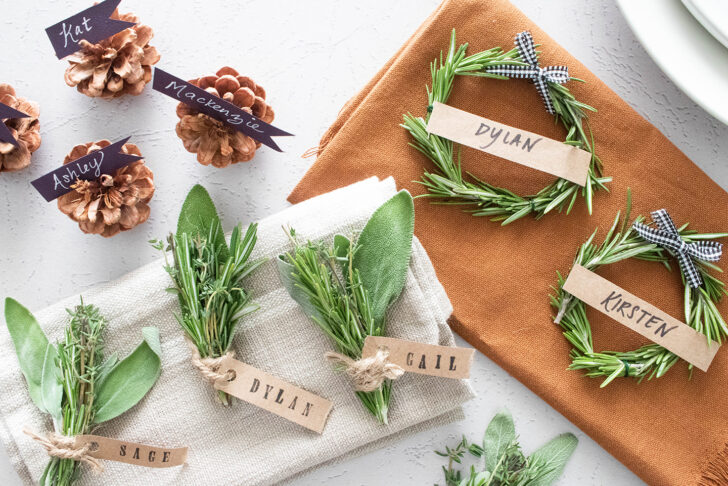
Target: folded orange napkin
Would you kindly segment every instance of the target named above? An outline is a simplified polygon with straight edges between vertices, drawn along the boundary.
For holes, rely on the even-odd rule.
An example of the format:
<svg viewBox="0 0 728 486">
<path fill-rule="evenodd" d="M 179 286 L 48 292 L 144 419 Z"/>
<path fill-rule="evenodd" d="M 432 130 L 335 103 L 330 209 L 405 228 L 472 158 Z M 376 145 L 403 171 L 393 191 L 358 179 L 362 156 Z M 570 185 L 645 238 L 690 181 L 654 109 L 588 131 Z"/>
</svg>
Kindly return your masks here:
<svg viewBox="0 0 728 486">
<path fill-rule="evenodd" d="M 430 83 L 429 63 L 447 48 L 451 30 L 456 27 L 459 44 L 468 41 L 470 53 L 497 46 L 510 50 L 516 33 L 529 29 L 540 46 L 542 66 L 567 64 L 571 75 L 587 81 L 567 83 L 576 98 L 600 110 L 590 118 L 597 152 L 605 163 L 605 173 L 614 177 L 610 193 L 596 192 L 592 217 L 580 198 L 569 216 L 552 212 L 539 221 L 526 217 L 506 227 L 462 212 L 458 206 L 437 206 L 422 198 L 416 201 L 416 233 L 428 252 L 455 308 L 450 321 L 454 330 L 556 408 L 648 483 L 663 485 L 728 485 L 728 393 L 724 390 L 728 375 L 728 349 L 720 350 L 707 374 L 696 370 L 690 380 L 684 361 L 673 367 L 666 376 L 639 384 L 631 379 L 618 379 L 600 390 L 601 379 L 587 379 L 580 371 L 568 371 L 570 347 L 553 321 L 548 295 L 558 270 L 567 274 L 577 249 L 598 225 L 602 237 L 619 209 L 625 206 L 627 188 L 632 188 L 635 215 L 666 207 L 678 225 L 688 222 L 702 232 L 728 231 L 728 195 L 650 124 L 530 20 L 505 0 L 446 0 L 365 87 L 345 107 L 321 141 L 318 159 L 288 198 L 293 203 L 370 176 L 393 176 L 399 185 L 417 195 L 426 192 L 418 183 L 424 168 L 432 168 L 424 156 L 408 145 L 411 136 L 399 125 L 405 112 L 424 116 L 427 103 L 425 85 Z M 527 81 L 458 77 L 449 104 L 473 113 L 556 139 L 564 139 L 564 131 L 544 109 L 536 89 Z M 659 265 L 631 260 L 605 267 L 600 274 L 682 320 L 682 285 L 678 271 L 669 272 Z M 462 151 L 464 169 L 495 185 L 509 188 L 520 194 L 532 194 L 552 181 L 553 177 L 466 147 Z M 631 350 L 645 343 L 643 338 L 592 309 L 589 313 L 596 350 Z M 718 307 L 727 316 L 726 299 Z"/>
</svg>

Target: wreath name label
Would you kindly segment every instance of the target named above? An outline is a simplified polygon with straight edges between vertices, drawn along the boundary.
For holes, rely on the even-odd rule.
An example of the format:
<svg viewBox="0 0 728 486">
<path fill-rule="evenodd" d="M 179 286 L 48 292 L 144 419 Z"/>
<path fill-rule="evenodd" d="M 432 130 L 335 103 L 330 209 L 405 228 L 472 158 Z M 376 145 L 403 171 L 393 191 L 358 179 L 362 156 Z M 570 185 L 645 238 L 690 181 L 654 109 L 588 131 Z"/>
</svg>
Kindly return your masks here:
<svg viewBox="0 0 728 486">
<path fill-rule="evenodd" d="M 434 102 L 432 112 L 427 124 L 427 132 L 531 168 L 554 175 L 584 187 L 588 181 L 592 154 L 577 147 L 524 130 L 497 122 L 450 106 L 439 102 Z"/>
<path fill-rule="evenodd" d="M 565 291 L 606 315 L 673 353 L 703 371 L 707 371 L 720 346 L 715 340 L 709 343 L 704 336 L 686 324 L 678 320 L 606 279 L 576 263 L 572 269 L 563 287 Z"/>
</svg>

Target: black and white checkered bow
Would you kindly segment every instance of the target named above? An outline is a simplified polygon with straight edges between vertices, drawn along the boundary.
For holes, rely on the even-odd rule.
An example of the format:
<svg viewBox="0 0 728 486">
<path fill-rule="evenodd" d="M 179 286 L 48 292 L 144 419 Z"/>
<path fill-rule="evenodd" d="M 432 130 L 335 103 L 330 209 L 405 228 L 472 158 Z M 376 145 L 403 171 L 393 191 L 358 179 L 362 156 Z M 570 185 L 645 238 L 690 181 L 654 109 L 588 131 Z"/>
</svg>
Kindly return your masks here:
<svg viewBox="0 0 728 486">
<path fill-rule="evenodd" d="M 493 66 L 486 68 L 486 72 L 499 75 L 505 76 L 510 78 L 531 79 L 535 85 L 543 101 L 548 112 L 551 114 L 555 113 L 553 103 L 549 94 L 547 82 L 551 82 L 559 84 L 563 84 L 570 80 L 567 66 L 553 66 L 542 68 L 538 65 L 538 60 L 533 39 L 529 31 L 524 31 L 516 35 L 515 44 L 523 61 L 530 66 L 500 65 Z"/>
<path fill-rule="evenodd" d="M 682 239 L 673 221 L 665 209 L 661 209 L 651 213 L 653 221 L 658 225 L 657 229 L 640 223 L 635 223 L 633 227 L 641 237 L 650 242 L 667 249 L 677 257 L 682 272 L 691 287 L 698 288 L 703 284 L 703 280 L 693 260 L 694 259 L 713 262 L 720 260 L 722 253 L 722 244 L 714 241 L 699 241 L 688 243 Z"/>
</svg>

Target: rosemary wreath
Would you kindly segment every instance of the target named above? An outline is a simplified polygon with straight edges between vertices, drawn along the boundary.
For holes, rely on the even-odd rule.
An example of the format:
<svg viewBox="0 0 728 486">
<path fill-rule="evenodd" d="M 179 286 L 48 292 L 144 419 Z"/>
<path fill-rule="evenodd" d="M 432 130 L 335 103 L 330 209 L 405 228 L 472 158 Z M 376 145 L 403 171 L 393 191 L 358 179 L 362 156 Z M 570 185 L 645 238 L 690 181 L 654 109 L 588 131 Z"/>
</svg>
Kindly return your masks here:
<svg viewBox="0 0 728 486">
<path fill-rule="evenodd" d="M 550 296 L 552 305 L 557 311 L 555 322 L 560 325 L 567 340 L 574 346 L 571 352 L 572 362 L 568 369 L 584 370 L 589 377 L 607 376 L 600 386 L 605 387 L 617 377 L 634 377 L 640 382 L 645 378 L 661 377 L 679 360 L 678 356 L 657 344 L 649 344 L 632 351 L 620 352 L 609 351 L 599 352 L 594 351 L 591 328 L 586 312 L 586 304 L 562 289 L 566 279 L 558 272 L 558 286 L 554 288 L 555 294 Z M 574 262 L 592 271 L 604 266 L 632 258 L 661 263 L 670 271 L 670 259 L 675 256 L 673 252 L 646 240 L 636 232 L 634 224 L 627 227 L 631 204 L 629 200 L 623 220 L 619 212 L 601 245 L 594 243 L 596 232 L 579 248 Z M 721 343 L 728 335 L 728 326 L 715 305 L 728 291 L 723 282 L 712 275 L 710 271 L 723 272 L 719 267 L 707 261 L 697 260 L 693 263 L 703 281 L 696 289 L 688 285 L 683 273 L 685 322 L 708 339 Z M 728 237 L 728 233 L 700 234 L 687 228 L 687 223 L 677 230 L 681 239 L 687 244 L 718 238 Z M 639 215 L 635 220 L 636 224 L 643 224 L 647 218 Z M 654 221 L 647 226 L 654 227 Z M 688 368 L 692 373 L 692 364 Z"/>
<path fill-rule="evenodd" d="M 591 158 L 587 182 L 584 187 L 564 179 L 558 179 L 534 195 L 520 196 L 507 189 L 493 186 L 462 170 L 460 152 L 455 161 L 452 141 L 427 132 L 427 125 L 434 102 L 446 103 L 451 93 L 455 76 L 471 76 L 504 80 L 512 78 L 497 72 L 517 71 L 525 68 L 538 70 L 534 63 L 527 63 L 518 47 L 506 52 L 497 47 L 466 56 L 467 43 L 456 47 L 456 35 L 453 29 L 447 57 L 431 62 L 432 88 L 427 87 L 428 101 L 428 112 L 425 118 L 404 114 L 402 127 L 409 131 L 415 141 L 411 145 L 422 153 L 436 165 L 436 171 L 425 171 L 420 183 L 427 188 L 428 193 L 422 196 L 438 199 L 440 204 L 476 206 L 467 210 L 475 216 L 489 216 L 494 221 L 502 221 L 503 226 L 534 212 L 537 220 L 554 209 L 570 211 L 579 195 L 583 196 L 591 215 L 594 190 L 607 189 L 606 185 L 612 178 L 602 176 L 602 163 L 594 150 L 593 135 L 585 132 L 583 122 L 588 119 L 585 110 L 596 112 L 594 108 L 577 100 L 563 84 L 546 80 L 539 81 L 545 84 L 549 96 L 543 98 L 548 110 L 553 113 L 556 122 L 562 124 L 567 131 L 564 143 L 591 152 Z M 533 61 L 537 61 L 538 51 L 532 51 Z M 511 77 L 527 77 L 512 73 Z M 567 78 L 571 80 L 585 82 L 577 78 Z"/>
</svg>

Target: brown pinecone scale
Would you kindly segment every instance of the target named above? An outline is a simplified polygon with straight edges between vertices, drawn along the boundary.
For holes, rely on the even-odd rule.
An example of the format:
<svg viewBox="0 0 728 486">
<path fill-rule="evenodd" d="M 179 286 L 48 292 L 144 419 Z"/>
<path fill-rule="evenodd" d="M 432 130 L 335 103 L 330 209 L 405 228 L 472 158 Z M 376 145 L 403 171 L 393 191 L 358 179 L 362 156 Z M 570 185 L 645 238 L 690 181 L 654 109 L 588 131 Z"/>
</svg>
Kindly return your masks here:
<svg viewBox="0 0 728 486">
<path fill-rule="evenodd" d="M 27 118 L 21 118 L 0 120 L 0 123 L 4 123 L 18 143 L 18 145 L 0 142 L 0 172 L 21 170 L 29 165 L 31 161 L 31 154 L 39 148 L 41 144 L 39 116 L 39 107 L 37 103 L 25 99 L 16 95 L 14 88 L 8 84 L 0 84 L 0 103 L 4 104 L 27 115 Z"/>
<path fill-rule="evenodd" d="M 100 97 L 106 99 L 116 98 L 126 94 L 135 95 L 141 94 L 145 86 L 152 78 L 152 66 L 159 61 L 160 56 L 155 47 L 148 45 L 153 36 L 153 28 L 140 24 L 137 16 L 131 13 L 120 15 L 116 9 L 110 18 L 137 24 L 97 43 L 93 44 L 84 40 L 80 42 L 82 49 L 67 58 L 70 64 L 65 73 L 65 82 L 72 87 L 76 87 L 78 91 L 90 97 Z"/>
<path fill-rule="evenodd" d="M 148 204 L 152 198 L 155 190 L 152 171 L 146 166 L 142 158 L 117 170 L 114 175 L 104 174 L 97 179 L 89 181 L 79 180 L 72 186 L 72 190 L 57 199 L 58 208 L 65 214 L 78 223 L 81 230 L 85 233 L 111 237 L 122 231 L 127 231 L 146 221 L 150 214 L 150 208 Z M 108 139 L 75 146 L 64 160 L 64 165 L 110 145 Z M 127 142 L 122 149 L 123 153 L 142 156 L 137 146 Z"/>
<path fill-rule="evenodd" d="M 261 143 L 230 126 L 195 110 L 184 103 L 180 103 L 177 108 L 177 114 L 180 120 L 176 127 L 176 132 L 189 152 L 197 154 L 197 160 L 204 165 L 212 165 L 219 168 L 226 167 L 234 163 L 251 161 Z M 267 123 L 271 123 L 275 116 L 272 107 L 267 104 L 265 90 L 250 78 L 239 74 L 236 70 L 230 67 L 223 67 L 217 73 L 189 81 L 192 84 L 233 104 Z"/>
</svg>

